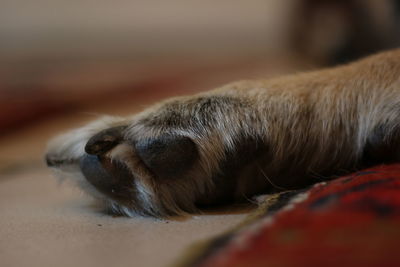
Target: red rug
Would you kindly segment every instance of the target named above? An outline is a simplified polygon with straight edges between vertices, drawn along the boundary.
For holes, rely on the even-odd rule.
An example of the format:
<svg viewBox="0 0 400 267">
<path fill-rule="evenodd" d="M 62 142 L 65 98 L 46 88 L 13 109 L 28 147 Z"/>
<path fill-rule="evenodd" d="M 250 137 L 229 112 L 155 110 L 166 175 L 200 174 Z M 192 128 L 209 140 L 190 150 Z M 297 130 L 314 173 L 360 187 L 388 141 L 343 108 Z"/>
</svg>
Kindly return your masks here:
<svg viewBox="0 0 400 267">
<path fill-rule="evenodd" d="M 241 266 L 325 266 L 400 266 L 400 164 L 375 167 L 327 182 L 315 185 L 307 190 L 285 192 L 270 198 L 258 219 L 247 225 L 213 240 L 201 251 L 200 255 L 190 262 L 190 266 L 230 267 Z"/>
</svg>

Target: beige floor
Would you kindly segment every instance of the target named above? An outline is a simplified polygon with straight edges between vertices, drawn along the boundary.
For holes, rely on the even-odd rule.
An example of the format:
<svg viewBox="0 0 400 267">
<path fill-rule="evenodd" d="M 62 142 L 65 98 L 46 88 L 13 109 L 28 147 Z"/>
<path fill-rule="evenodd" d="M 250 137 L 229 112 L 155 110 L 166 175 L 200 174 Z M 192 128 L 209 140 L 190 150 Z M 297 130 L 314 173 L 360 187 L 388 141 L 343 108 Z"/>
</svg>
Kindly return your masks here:
<svg viewBox="0 0 400 267">
<path fill-rule="evenodd" d="M 113 217 L 102 213 L 91 205 L 91 201 L 77 191 L 67 186 L 58 186 L 56 182 L 47 171 L 41 168 L 33 171 L 28 175 L 17 175 L 0 181 L 0 258 L 0 266 L 164 266 L 173 261 L 184 251 L 185 247 L 196 241 L 209 237 L 230 228 L 243 218 L 244 214 L 214 215 L 207 215 L 197 216 L 180 221 L 165 221 L 146 218 L 135 218 Z"/>
</svg>

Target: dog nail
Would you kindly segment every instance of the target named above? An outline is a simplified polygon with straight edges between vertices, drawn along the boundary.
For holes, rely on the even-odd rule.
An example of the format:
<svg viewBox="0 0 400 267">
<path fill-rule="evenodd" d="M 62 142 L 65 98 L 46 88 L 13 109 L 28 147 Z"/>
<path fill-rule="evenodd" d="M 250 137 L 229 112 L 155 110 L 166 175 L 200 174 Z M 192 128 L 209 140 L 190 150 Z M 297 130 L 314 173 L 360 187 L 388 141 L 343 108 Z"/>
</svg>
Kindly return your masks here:
<svg viewBox="0 0 400 267">
<path fill-rule="evenodd" d="M 106 129 L 102 131 L 90 138 L 88 142 L 86 144 L 85 149 L 86 153 L 93 155 L 101 155 L 107 152 L 118 144 L 123 140 L 123 133 L 126 128 L 126 126 L 117 126 L 119 127 L 114 127 Z"/>
</svg>

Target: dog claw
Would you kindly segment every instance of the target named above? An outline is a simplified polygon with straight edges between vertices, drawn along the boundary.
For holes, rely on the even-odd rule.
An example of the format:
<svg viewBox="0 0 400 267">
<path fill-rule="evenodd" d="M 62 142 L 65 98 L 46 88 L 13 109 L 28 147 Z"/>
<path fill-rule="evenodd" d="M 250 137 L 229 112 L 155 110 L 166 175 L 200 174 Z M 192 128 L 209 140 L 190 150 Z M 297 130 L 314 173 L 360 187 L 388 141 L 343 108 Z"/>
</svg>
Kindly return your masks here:
<svg viewBox="0 0 400 267">
<path fill-rule="evenodd" d="M 123 140 L 123 133 L 126 128 L 126 126 L 116 126 L 118 127 L 114 127 L 106 129 L 98 133 L 89 139 L 89 140 L 86 144 L 85 148 L 85 152 L 91 155 L 101 155 L 109 151 Z"/>
</svg>

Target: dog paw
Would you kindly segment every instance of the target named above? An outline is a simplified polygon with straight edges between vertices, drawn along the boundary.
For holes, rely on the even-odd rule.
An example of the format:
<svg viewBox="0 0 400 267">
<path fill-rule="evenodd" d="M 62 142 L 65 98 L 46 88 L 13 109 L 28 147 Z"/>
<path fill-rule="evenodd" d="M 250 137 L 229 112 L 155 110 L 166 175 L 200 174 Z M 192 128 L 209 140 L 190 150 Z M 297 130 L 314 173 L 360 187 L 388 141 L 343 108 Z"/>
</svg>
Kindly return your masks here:
<svg viewBox="0 0 400 267">
<path fill-rule="evenodd" d="M 170 101 L 128 119 L 110 117 L 106 117 L 84 127 L 57 138 L 51 142 L 46 157 L 47 165 L 61 171 L 60 175 L 74 176 L 83 189 L 104 202 L 112 211 L 131 216 L 138 214 L 160 217 L 196 212 L 199 206 L 226 202 L 239 196 L 243 198 L 243 192 L 237 191 L 239 173 L 257 153 L 257 147 L 254 142 L 247 142 L 255 136 L 248 132 L 253 129 L 245 126 L 244 121 L 254 120 L 254 113 L 244 101 L 229 97 L 212 97 L 184 98 Z"/>
</svg>

